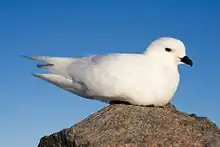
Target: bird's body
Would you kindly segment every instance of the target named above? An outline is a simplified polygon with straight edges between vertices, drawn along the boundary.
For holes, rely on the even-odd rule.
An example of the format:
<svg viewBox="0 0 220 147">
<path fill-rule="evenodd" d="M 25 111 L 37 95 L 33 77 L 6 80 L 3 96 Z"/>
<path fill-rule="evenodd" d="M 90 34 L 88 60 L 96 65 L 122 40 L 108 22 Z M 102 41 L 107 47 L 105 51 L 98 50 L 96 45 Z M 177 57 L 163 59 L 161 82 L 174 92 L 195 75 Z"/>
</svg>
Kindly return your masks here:
<svg viewBox="0 0 220 147">
<path fill-rule="evenodd" d="M 169 103 L 176 91 L 179 84 L 179 78 L 178 65 L 175 58 L 170 56 L 168 53 L 160 53 L 160 50 L 154 50 L 155 46 L 153 43 L 148 52 L 144 52 L 143 54 L 117 54 L 95 55 L 87 57 L 77 58 L 35 56 L 30 58 L 44 61 L 50 63 L 46 65 L 40 65 L 39 67 L 43 68 L 53 73 L 54 74 L 35 74 L 36 76 L 82 97 L 90 99 L 95 99 L 109 103 L 112 101 L 121 101 L 128 102 L 135 105 L 149 105 L 162 106 Z M 184 50 L 182 54 L 186 54 Z"/>
<path fill-rule="evenodd" d="M 73 63 L 69 65 L 67 73 L 72 73 L 68 76 L 72 77 L 73 85 L 84 85 L 79 87 L 76 91 L 82 91 L 93 98 L 97 98 L 102 100 L 109 101 L 116 100 L 127 101 L 133 104 L 142 105 L 146 105 L 150 104 L 155 103 L 155 105 L 162 105 L 167 103 L 174 93 L 177 87 L 179 81 L 179 77 L 178 70 L 175 68 L 170 69 L 164 64 L 163 68 L 157 68 L 158 66 L 148 62 L 146 56 L 141 54 L 132 55 L 128 54 L 111 54 L 113 55 L 99 56 L 93 56 L 90 58 L 78 59 Z M 166 74 L 160 75 L 166 70 L 167 70 Z M 175 81 L 175 83 L 170 84 L 170 81 Z M 79 69 L 79 70 L 74 72 L 74 69 Z M 169 86 L 166 85 L 169 83 Z"/>
</svg>

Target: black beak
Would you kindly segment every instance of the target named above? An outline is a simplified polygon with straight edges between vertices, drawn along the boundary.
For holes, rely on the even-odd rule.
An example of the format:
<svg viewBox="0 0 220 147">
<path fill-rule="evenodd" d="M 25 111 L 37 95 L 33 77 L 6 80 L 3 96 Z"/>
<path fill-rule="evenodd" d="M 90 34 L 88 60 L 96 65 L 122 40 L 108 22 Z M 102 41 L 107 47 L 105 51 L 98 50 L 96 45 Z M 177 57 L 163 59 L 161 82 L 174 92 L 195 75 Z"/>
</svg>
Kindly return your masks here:
<svg viewBox="0 0 220 147">
<path fill-rule="evenodd" d="M 182 57 L 184 58 L 180 58 L 180 60 L 181 62 L 191 66 L 192 68 L 193 65 L 193 61 L 187 56 Z"/>
</svg>

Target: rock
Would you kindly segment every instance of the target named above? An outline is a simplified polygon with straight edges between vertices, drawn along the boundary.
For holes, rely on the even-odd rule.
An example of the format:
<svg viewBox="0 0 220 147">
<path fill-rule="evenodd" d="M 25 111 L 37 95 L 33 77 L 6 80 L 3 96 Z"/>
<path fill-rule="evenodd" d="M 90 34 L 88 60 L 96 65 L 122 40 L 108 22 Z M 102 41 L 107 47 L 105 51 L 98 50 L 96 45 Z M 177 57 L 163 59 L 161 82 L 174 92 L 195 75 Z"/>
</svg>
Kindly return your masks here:
<svg viewBox="0 0 220 147">
<path fill-rule="evenodd" d="M 113 146 L 128 147 L 140 147 L 144 146 L 151 147 L 192 147 L 196 146 L 200 147 L 220 147 L 220 129 L 213 123 L 205 117 L 199 117 L 194 114 L 190 115 L 179 111 L 174 107 L 166 107 L 162 108 L 156 107 L 148 107 L 119 104 L 115 104 L 104 108 L 71 127 L 49 136 L 46 136 L 41 139 L 38 147 L 109 147 Z"/>
</svg>

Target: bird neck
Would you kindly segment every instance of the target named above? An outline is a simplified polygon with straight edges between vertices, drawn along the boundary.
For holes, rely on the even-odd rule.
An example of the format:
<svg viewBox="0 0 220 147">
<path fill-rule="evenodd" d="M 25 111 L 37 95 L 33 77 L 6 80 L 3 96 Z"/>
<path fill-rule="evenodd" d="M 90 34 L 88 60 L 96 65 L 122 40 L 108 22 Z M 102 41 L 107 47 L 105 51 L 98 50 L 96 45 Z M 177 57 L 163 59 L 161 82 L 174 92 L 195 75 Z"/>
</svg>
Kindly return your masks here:
<svg viewBox="0 0 220 147">
<path fill-rule="evenodd" d="M 173 67 L 177 68 L 178 66 L 177 62 L 176 62 L 174 57 L 171 55 L 167 54 L 163 54 L 155 52 L 147 52 L 144 54 L 149 61 L 153 64 L 160 66 L 163 65 L 161 66 L 168 67 L 173 68 Z"/>
</svg>

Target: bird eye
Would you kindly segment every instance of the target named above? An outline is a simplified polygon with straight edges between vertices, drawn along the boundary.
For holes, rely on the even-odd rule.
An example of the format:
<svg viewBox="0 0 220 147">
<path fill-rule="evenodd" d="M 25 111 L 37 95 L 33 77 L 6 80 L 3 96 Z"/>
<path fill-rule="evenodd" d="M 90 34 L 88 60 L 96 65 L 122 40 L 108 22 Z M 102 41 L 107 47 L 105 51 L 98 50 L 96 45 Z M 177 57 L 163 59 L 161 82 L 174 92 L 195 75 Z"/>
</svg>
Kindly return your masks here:
<svg viewBox="0 0 220 147">
<path fill-rule="evenodd" d="M 168 52 L 169 52 L 173 51 L 169 48 L 166 48 L 164 49 Z"/>
</svg>

